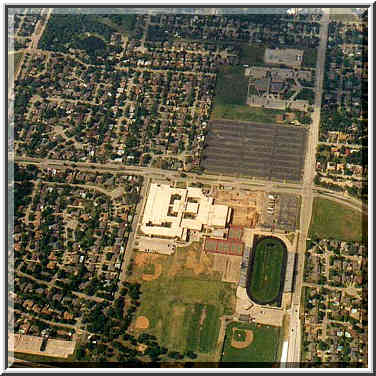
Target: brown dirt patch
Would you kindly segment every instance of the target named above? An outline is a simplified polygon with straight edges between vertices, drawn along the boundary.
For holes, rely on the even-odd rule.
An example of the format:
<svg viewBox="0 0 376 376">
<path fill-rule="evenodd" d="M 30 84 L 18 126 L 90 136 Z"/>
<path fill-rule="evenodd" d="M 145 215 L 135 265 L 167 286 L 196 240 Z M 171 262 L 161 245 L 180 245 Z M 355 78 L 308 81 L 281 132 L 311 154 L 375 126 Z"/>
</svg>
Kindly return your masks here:
<svg viewBox="0 0 376 376">
<path fill-rule="evenodd" d="M 142 329 L 140 330 L 147 329 L 149 326 L 149 320 L 144 316 L 138 316 L 135 323 L 135 328 L 138 329 Z"/>
<path fill-rule="evenodd" d="M 142 275 L 142 279 L 145 281 L 149 281 L 154 280 L 159 278 L 162 272 L 162 265 L 159 263 L 154 264 L 155 267 L 154 274 L 144 274 Z"/>
<path fill-rule="evenodd" d="M 240 349 L 248 347 L 253 341 L 253 332 L 250 330 L 241 329 L 245 332 L 246 336 L 245 340 L 243 341 L 238 341 L 234 340 L 234 332 L 240 329 L 234 328 L 233 329 L 232 338 L 231 342 L 231 346 L 235 348 Z"/>
<path fill-rule="evenodd" d="M 137 347 L 137 351 L 144 353 L 144 351 L 149 347 L 145 344 L 139 344 Z"/>
<path fill-rule="evenodd" d="M 147 254 L 143 252 L 135 252 L 135 255 L 134 260 L 136 265 L 139 266 L 143 266 L 147 261 Z"/>
<path fill-rule="evenodd" d="M 205 266 L 198 261 L 200 260 L 197 260 L 196 253 L 193 251 L 189 251 L 186 260 L 185 267 L 193 270 L 194 274 L 198 275 L 202 273 L 205 269 Z"/>
</svg>

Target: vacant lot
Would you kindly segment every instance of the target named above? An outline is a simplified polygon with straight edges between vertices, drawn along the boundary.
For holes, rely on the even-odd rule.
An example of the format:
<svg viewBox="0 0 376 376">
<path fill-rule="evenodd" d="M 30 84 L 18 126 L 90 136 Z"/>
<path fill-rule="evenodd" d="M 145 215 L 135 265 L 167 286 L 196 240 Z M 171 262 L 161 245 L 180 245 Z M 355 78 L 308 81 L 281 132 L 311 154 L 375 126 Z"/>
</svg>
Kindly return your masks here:
<svg viewBox="0 0 376 376">
<path fill-rule="evenodd" d="M 252 107 L 245 105 L 239 105 L 221 104 L 215 103 L 211 116 L 211 120 L 221 119 L 225 119 L 247 121 L 252 121 L 256 122 L 265 123 L 274 122 L 276 114 L 283 114 L 285 111 L 267 109 Z"/>
<path fill-rule="evenodd" d="M 215 100 L 215 104 L 221 105 L 226 104 L 235 105 L 233 104 L 240 105 L 245 104 L 247 95 L 248 83 L 248 78 L 244 76 L 244 69 L 239 67 L 234 67 L 226 66 L 220 70 L 217 76 L 216 91 Z"/>
<path fill-rule="evenodd" d="M 233 312 L 235 301 L 235 284 L 221 282 L 222 273 L 214 270 L 214 255 L 206 255 L 201 252 L 201 244 L 196 242 L 187 247 L 179 247 L 175 254 L 170 256 L 154 255 L 150 262 L 161 265 L 162 269 L 158 279 L 147 281 L 142 281 L 142 276 L 150 263 L 146 260 L 142 263 L 137 261 L 131 278 L 141 283 L 142 298 L 140 306 L 137 311 L 137 316 L 145 316 L 149 321 L 149 327 L 145 332 L 151 333 L 157 336 L 163 345 L 170 349 L 183 352 L 190 349 L 199 355 L 197 361 L 216 361 L 216 345 L 218 338 L 220 322 L 219 317 Z M 141 253 L 136 252 L 136 261 Z"/>
<path fill-rule="evenodd" d="M 260 363 L 272 363 L 278 361 L 277 356 L 278 348 L 280 337 L 280 329 L 275 327 L 243 323 L 232 323 L 227 326 L 222 362 L 231 362 L 252 363 L 243 365 L 249 367 L 265 366 L 268 364 L 257 364 Z M 242 331 L 246 334 L 247 330 L 252 332 L 253 338 L 251 343 L 247 347 L 241 348 L 236 348 L 231 345 L 234 335 L 235 339 L 239 341 L 242 337 L 238 331 Z"/>
<path fill-rule="evenodd" d="M 250 273 L 248 281 L 249 286 L 247 290 L 254 301 L 260 304 L 272 303 L 277 300 L 280 294 L 281 286 L 281 282 L 284 278 L 284 265 L 286 257 L 286 248 L 279 239 L 270 237 L 259 241 L 254 248 Z"/>
<path fill-rule="evenodd" d="M 17 52 L 10 54 L 9 52 L 8 57 L 8 62 L 9 64 L 13 64 L 13 70 L 9 69 L 8 70 L 8 81 L 9 81 L 11 77 L 11 73 L 13 73 L 15 75 L 18 70 L 20 66 L 21 61 L 24 54 L 23 52 Z"/>
<path fill-rule="evenodd" d="M 275 124 L 265 124 L 220 120 L 209 122 L 209 133 L 206 139 L 206 146 L 203 153 L 202 166 L 209 172 L 233 175 L 243 175 L 266 179 L 296 181 L 300 181 L 302 177 L 304 160 L 307 129 Z"/>
<path fill-rule="evenodd" d="M 304 49 L 302 65 L 304 67 L 310 67 L 314 68 L 316 67 L 317 57 L 317 49 L 313 48 L 308 48 Z"/>
<path fill-rule="evenodd" d="M 266 48 L 261 45 L 256 44 L 253 44 L 249 45 L 243 45 L 241 48 L 239 58 L 240 56 L 240 64 L 250 65 L 264 65 L 264 61 L 265 49 Z"/>
<path fill-rule="evenodd" d="M 244 76 L 244 67 L 232 67 L 226 66 L 220 70 L 217 76 L 216 92 L 214 100 L 214 104 L 211 116 L 212 119 L 224 119 L 262 122 L 273 122 L 276 114 L 280 114 L 284 113 L 283 111 L 262 109 L 263 108 L 257 108 L 246 105 L 246 100 L 248 92 L 248 77 Z M 244 47 L 245 54 L 251 55 L 252 50 L 247 47 Z"/>
<path fill-rule="evenodd" d="M 327 199 L 314 198 L 313 209 L 311 223 L 309 233 L 310 237 L 315 237 L 323 239 L 336 239 L 346 241 L 361 241 L 366 239 L 368 232 L 367 228 L 368 224 L 368 218 L 360 212 Z"/>
</svg>

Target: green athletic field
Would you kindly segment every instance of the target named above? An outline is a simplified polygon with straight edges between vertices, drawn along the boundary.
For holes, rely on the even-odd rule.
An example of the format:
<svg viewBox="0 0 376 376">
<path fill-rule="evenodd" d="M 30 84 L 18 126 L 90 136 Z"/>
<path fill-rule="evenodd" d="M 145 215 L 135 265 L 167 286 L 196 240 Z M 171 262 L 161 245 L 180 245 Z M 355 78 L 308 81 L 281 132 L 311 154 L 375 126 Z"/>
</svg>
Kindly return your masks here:
<svg viewBox="0 0 376 376">
<path fill-rule="evenodd" d="M 281 284 L 282 272 L 285 257 L 287 256 L 285 247 L 281 241 L 277 238 L 269 237 L 258 242 L 254 248 L 254 252 L 252 268 L 249 282 L 250 286 L 249 291 L 252 299 L 261 304 L 272 303 L 278 298 Z"/>
</svg>

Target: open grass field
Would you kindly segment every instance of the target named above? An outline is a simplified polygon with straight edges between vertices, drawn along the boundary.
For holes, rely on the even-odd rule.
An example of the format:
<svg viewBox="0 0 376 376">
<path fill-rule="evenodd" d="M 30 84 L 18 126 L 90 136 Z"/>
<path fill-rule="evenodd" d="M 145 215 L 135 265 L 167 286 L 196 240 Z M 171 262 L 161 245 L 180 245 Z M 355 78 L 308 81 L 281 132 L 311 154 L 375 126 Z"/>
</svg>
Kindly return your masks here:
<svg viewBox="0 0 376 376">
<path fill-rule="evenodd" d="M 266 123 L 275 122 L 275 118 L 277 114 L 283 114 L 285 111 L 251 107 L 245 104 L 244 105 L 240 105 L 222 104 L 214 103 L 214 105 L 211 116 L 211 120 L 225 119 L 246 121 L 250 121 L 262 123 Z"/>
<path fill-rule="evenodd" d="M 361 241 L 367 239 L 368 233 L 367 227 L 368 225 L 368 218 L 360 212 L 327 199 L 314 198 L 312 217 L 309 232 L 309 236 L 324 239 L 334 239 L 346 241 Z"/>
<path fill-rule="evenodd" d="M 305 48 L 304 50 L 302 63 L 302 67 L 310 67 L 314 68 L 316 67 L 317 59 L 317 49 L 313 48 Z"/>
<path fill-rule="evenodd" d="M 284 111 L 250 107 L 246 103 L 248 92 L 248 78 L 244 76 L 244 67 L 234 67 L 226 66 L 220 70 L 217 76 L 216 90 L 211 117 L 212 120 L 219 119 L 227 119 L 234 120 L 251 121 L 263 123 L 275 122 L 275 115 L 284 113 Z M 242 49 L 245 56 L 253 59 L 260 59 L 261 53 L 259 47 L 255 47 L 258 52 L 254 56 L 252 46 L 247 46 Z"/>
<path fill-rule="evenodd" d="M 134 14 L 109 14 L 104 17 L 97 15 L 95 16 L 97 20 L 97 21 L 102 23 L 123 34 L 127 35 L 133 30 L 136 20 L 136 15 Z"/>
<path fill-rule="evenodd" d="M 214 99 L 215 104 L 220 104 L 241 105 L 246 103 L 246 100 L 248 88 L 248 78 L 244 76 L 244 69 L 240 67 L 234 67 L 226 66 L 221 69 L 218 74 L 217 78 L 215 100 Z"/>
<path fill-rule="evenodd" d="M 24 52 L 17 52 L 13 53 L 8 53 L 8 62 L 9 64 L 13 64 L 14 70 L 13 68 L 14 75 L 18 71 Z M 10 77 L 11 71 L 11 69 L 8 69 L 8 81 L 10 80 L 11 76 Z"/>
<path fill-rule="evenodd" d="M 251 268 L 248 281 L 249 285 L 249 289 L 248 290 L 252 299 L 260 304 L 272 303 L 280 296 L 281 280 L 285 277 L 281 274 L 285 271 L 283 267 L 286 256 L 286 249 L 280 240 L 275 238 L 267 238 L 258 242 L 254 248 Z"/>
<path fill-rule="evenodd" d="M 74 354 L 66 358 L 56 357 L 45 356 L 30 354 L 15 352 L 14 355 L 15 358 L 20 359 L 31 362 L 40 363 L 64 363 L 68 362 L 68 363 L 77 361 Z"/>
<path fill-rule="evenodd" d="M 264 63 L 265 47 L 261 45 L 255 44 L 248 45 L 247 43 L 247 45 L 243 45 L 241 48 L 239 58 L 240 56 L 240 64 L 249 65 L 264 65 Z"/>
<path fill-rule="evenodd" d="M 258 364 L 259 363 L 270 363 L 280 361 L 277 359 L 280 336 L 280 328 L 255 324 L 241 323 L 232 322 L 226 329 L 226 336 L 224 346 L 224 352 L 222 358 L 222 362 L 257 363 L 254 366 L 263 366 Z M 237 340 L 241 339 L 241 335 L 239 335 L 239 331 L 245 332 L 245 330 L 250 330 L 253 334 L 253 340 L 246 348 L 234 348 L 231 344 L 234 335 Z M 247 366 L 252 368 L 252 363 Z"/>
<path fill-rule="evenodd" d="M 146 258 L 151 256 L 136 251 L 136 264 L 131 279 L 142 283 L 141 291 L 142 293 L 141 304 L 135 315 L 148 317 L 150 327 L 143 331 L 156 335 L 160 340 L 162 345 L 174 351 L 183 351 L 191 350 L 198 354 L 197 361 L 216 361 L 216 348 L 220 325 L 219 317 L 233 311 L 235 303 L 235 284 L 225 283 L 220 280 L 221 274 L 212 270 L 213 255 L 201 255 L 201 244 L 196 242 L 187 247 L 179 247 L 175 254 L 170 256 L 158 255 L 153 255 L 151 262 L 162 266 L 162 272 L 158 278 L 150 281 L 142 281 L 141 277 L 149 267 L 150 263 L 146 260 L 143 264 L 139 262 L 140 256 Z"/>
</svg>

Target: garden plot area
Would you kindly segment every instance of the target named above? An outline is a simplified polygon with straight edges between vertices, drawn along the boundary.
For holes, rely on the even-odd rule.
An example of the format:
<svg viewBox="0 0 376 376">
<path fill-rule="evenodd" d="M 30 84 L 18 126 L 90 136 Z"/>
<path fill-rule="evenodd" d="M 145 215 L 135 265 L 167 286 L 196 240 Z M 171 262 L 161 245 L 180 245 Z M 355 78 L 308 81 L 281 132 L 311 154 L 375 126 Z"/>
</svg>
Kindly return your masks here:
<svg viewBox="0 0 376 376">
<path fill-rule="evenodd" d="M 307 133 L 307 129 L 274 124 L 263 124 L 220 120 L 210 122 L 208 134 L 201 164 L 203 168 L 209 172 L 240 176 L 245 175 L 270 180 L 302 181 Z"/>
</svg>

